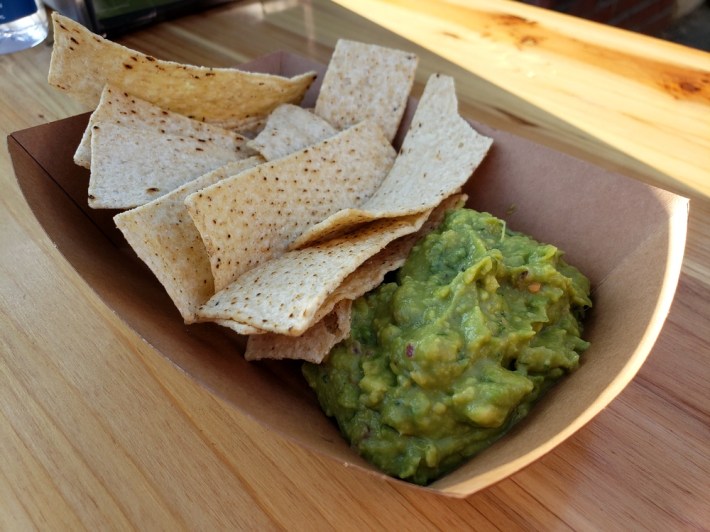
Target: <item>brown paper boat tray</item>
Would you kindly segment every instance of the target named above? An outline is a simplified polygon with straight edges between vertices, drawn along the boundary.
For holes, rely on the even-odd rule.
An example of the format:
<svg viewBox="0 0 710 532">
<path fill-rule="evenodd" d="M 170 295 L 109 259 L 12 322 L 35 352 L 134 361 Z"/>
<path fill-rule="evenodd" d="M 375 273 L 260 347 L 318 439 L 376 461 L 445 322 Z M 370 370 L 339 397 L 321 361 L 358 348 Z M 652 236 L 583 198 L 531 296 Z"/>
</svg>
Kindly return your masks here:
<svg viewBox="0 0 710 532">
<path fill-rule="evenodd" d="M 554 388 L 510 434 L 459 469 L 424 489 L 460 498 L 495 483 L 541 457 L 571 435 L 605 407 L 632 379 L 649 353 L 663 325 L 677 285 L 684 250 L 688 211 L 687 200 L 507 133 L 471 121 L 477 130 L 494 138 L 493 150 L 466 186 L 470 207 L 505 218 L 509 227 L 558 246 L 592 281 L 594 306 L 585 325 L 585 337 L 592 342 L 578 370 Z M 88 171 L 74 165 L 72 157 L 90 115 L 84 114 L 14 133 L 7 139 L 18 182 L 32 211 L 56 247 L 110 309 L 160 353 L 207 388 L 275 432 L 339 462 L 372 472 L 373 481 L 402 482 L 383 476 L 356 455 L 338 433 L 336 426 L 324 415 L 300 373 L 298 363 L 277 361 L 248 363 L 242 358 L 243 339 L 214 324 L 184 325 L 170 299 L 145 265 L 136 257 L 112 222 L 113 212 L 87 208 Z M 325 66 L 281 51 L 244 65 L 246 69 L 290 76 L 313 69 L 322 73 Z M 305 98 L 304 106 L 312 106 L 319 87 L 316 82 Z M 405 128 L 416 102 L 412 100 L 401 130 Z"/>
</svg>

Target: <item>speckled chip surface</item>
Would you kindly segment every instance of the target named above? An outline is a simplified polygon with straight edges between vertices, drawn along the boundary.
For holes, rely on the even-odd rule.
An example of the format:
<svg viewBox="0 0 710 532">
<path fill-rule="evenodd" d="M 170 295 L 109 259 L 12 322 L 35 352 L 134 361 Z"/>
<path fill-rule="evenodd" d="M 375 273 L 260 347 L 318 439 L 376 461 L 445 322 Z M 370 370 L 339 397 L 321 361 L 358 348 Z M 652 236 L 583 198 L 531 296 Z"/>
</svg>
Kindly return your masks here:
<svg viewBox="0 0 710 532">
<path fill-rule="evenodd" d="M 236 146 L 237 150 L 241 150 L 240 145 L 246 143 L 247 139 L 223 128 L 195 120 L 161 108 L 120 89 L 107 85 L 103 90 L 99 104 L 92 114 L 74 156 L 74 163 L 90 169 L 91 149 L 91 132 L 94 127 L 109 124 L 121 125 L 151 131 L 157 135 L 170 134 L 196 139 L 202 142 L 208 142 L 230 149 Z M 248 151 L 244 146 L 245 158 Z"/>
<path fill-rule="evenodd" d="M 234 138 L 230 147 L 196 138 L 167 134 L 156 134 L 152 131 L 116 124 L 106 124 L 93 127 L 91 138 L 91 169 L 88 192 L 89 207 L 124 209 L 136 207 L 159 197 L 204 174 L 228 163 L 244 158 L 240 148 L 242 141 Z"/>
<path fill-rule="evenodd" d="M 390 142 L 394 138 L 405 110 L 409 94 L 413 84 L 418 59 L 415 54 L 380 46 L 341 39 L 337 43 L 327 69 L 315 107 L 315 113 L 326 120 L 337 129 L 343 129 L 364 120 L 374 120 L 381 126 Z"/>
<path fill-rule="evenodd" d="M 266 116 L 280 103 L 299 103 L 315 78 L 315 72 L 309 72 L 290 78 L 271 74 L 251 73 L 232 68 L 213 68 L 188 65 L 158 59 L 107 40 L 91 32 L 80 24 L 55 12 L 52 14 L 54 38 L 48 81 L 53 86 L 93 109 L 98 104 L 104 85 L 110 84 L 161 107 L 201 121 L 216 123 L 228 128 L 232 128 L 258 117 Z"/>
<path fill-rule="evenodd" d="M 166 290 L 186 323 L 194 321 L 195 311 L 214 294 L 214 285 L 208 256 L 201 238 L 190 218 L 184 205 L 184 199 L 188 194 L 213 184 L 226 177 L 261 162 L 261 157 L 253 157 L 226 165 L 204 175 L 153 201 L 136 208 L 122 212 L 114 217 L 115 223 L 140 259 L 144 261 Z"/>
<path fill-rule="evenodd" d="M 253 140 L 247 142 L 247 146 L 261 155 L 267 160 L 271 160 L 283 157 L 289 154 L 302 149 L 335 135 L 338 131 L 326 121 L 308 110 L 291 104 L 283 104 L 275 109 L 269 116 L 263 129 Z"/>
<path fill-rule="evenodd" d="M 367 122 L 348 129 L 333 137 L 283 158 L 268 162 L 234 176 L 187 197 L 186 205 L 205 243 L 211 262 L 216 290 L 220 290 L 243 273 L 282 253 L 294 239 L 310 226 L 342 208 L 361 203 L 374 193 L 394 161 L 395 152 L 377 125 Z"/>
</svg>

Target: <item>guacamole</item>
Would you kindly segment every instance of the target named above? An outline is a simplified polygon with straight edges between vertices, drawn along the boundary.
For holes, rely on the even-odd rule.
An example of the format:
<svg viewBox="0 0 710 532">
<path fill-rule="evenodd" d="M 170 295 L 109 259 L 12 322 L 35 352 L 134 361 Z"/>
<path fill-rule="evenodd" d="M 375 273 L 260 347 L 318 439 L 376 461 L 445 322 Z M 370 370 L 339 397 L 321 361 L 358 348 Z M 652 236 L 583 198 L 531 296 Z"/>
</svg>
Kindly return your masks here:
<svg viewBox="0 0 710 532">
<path fill-rule="evenodd" d="M 351 337 L 336 346 L 322 365 L 305 364 L 302 371 L 328 416 L 334 416 L 345 437 L 360 454 L 386 473 L 423 485 L 446 473 L 494 442 L 526 415 L 535 401 L 558 379 L 578 366 L 580 354 L 589 346 L 581 337 L 583 311 L 591 306 L 589 281 L 575 268 L 565 263 L 559 250 L 506 228 L 506 223 L 490 215 L 467 209 L 450 210 L 441 226 L 418 242 L 394 278 L 354 302 Z"/>
</svg>

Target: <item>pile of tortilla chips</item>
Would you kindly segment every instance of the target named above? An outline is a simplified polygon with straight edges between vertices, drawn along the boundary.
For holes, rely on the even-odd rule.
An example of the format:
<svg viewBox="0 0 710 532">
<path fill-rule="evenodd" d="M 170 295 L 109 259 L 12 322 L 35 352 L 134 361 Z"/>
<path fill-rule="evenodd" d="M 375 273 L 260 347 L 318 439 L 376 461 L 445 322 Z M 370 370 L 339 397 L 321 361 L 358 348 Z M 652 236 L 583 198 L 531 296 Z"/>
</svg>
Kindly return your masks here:
<svg viewBox="0 0 710 532">
<path fill-rule="evenodd" d="M 89 202 L 92 207 L 126 209 L 113 218 L 128 242 L 164 286 L 186 323 L 211 321 L 248 336 L 246 359 L 287 358 L 321 362 L 332 347 L 349 334 L 351 301 L 382 283 L 385 274 L 401 266 L 416 240 L 439 223 L 445 210 L 465 201 L 460 190 L 489 150 L 492 140 L 481 135 L 459 116 L 453 79 L 438 74 L 429 78 L 399 152 L 391 146 L 405 111 L 417 67 L 417 57 L 402 51 L 350 41 L 338 41 L 313 110 L 297 106 L 314 77 L 312 72 L 291 78 L 225 69 L 209 69 L 161 61 L 100 38 L 70 20 L 54 14 L 55 40 L 49 82 L 77 99 L 96 106 L 75 156 L 75 162 L 90 169 Z"/>
</svg>

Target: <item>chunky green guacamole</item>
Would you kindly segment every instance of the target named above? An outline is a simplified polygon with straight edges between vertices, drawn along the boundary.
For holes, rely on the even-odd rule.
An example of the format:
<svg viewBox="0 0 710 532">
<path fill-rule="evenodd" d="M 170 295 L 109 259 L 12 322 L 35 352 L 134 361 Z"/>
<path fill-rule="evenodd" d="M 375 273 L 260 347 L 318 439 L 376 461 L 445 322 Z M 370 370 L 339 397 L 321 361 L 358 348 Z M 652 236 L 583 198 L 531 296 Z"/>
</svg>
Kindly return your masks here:
<svg viewBox="0 0 710 532">
<path fill-rule="evenodd" d="M 388 474 L 423 485 L 457 467 L 460 463 L 491 444 L 527 414 L 533 402 L 558 379 L 578 366 L 580 353 L 589 346 L 580 337 L 582 312 L 591 305 L 589 281 L 575 268 L 565 263 L 559 250 L 507 229 L 504 222 L 490 215 L 467 209 L 449 211 L 443 224 L 416 245 L 393 282 L 388 282 L 354 302 L 351 337 L 336 346 L 322 365 L 304 365 L 303 372 L 327 414 L 336 418 L 342 432 L 360 454 Z"/>
</svg>

